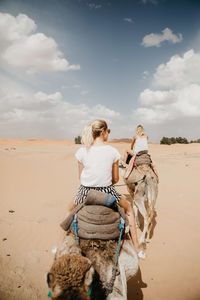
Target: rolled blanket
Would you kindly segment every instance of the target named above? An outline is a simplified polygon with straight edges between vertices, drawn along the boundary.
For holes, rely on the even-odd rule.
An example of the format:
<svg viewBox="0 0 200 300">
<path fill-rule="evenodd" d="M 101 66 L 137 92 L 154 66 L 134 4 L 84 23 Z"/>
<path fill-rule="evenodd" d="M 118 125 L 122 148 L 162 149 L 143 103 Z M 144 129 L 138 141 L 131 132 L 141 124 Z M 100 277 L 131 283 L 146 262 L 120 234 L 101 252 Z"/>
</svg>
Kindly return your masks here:
<svg viewBox="0 0 200 300">
<path fill-rule="evenodd" d="M 86 204 L 84 205 L 102 205 L 110 207 L 116 202 L 116 198 L 112 195 L 107 193 L 91 189 L 88 193 L 84 203 Z"/>
<path fill-rule="evenodd" d="M 74 215 L 78 213 L 78 212 L 84 205 L 84 203 L 77 205 L 71 212 L 65 220 L 60 223 L 60 225 L 64 231 L 66 231 L 70 228 L 71 224 L 73 221 Z"/>
<path fill-rule="evenodd" d="M 102 192 L 94 190 L 90 190 L 84 203 L 77 206 L 70 214 L 60 225 L 66 232 L 69 229 L 74 219 L 74 215 L 77 215 L 78 236 L 82 238 L 89 239 L 99 239 L 106 240 L 118 238 L 120 231 L 119 232 L 120 217 L 122 217 L 125 222 L 125 226 L 128 226 L 128 220 L 123 208 L 117 205 L 115 197 L 109 194 Z M 71 229 L 73 233 L 73 229 L 71 228 Z"/>
<path fill-rule="evenodd" d="M 107 224 L 111 224 L 116 222 L 119 221 L 119 213 L 110 208 L 99 205 L 86 205 L 78 212 L 79 220 L 92 224 L 97 225 L 99 225 L 99 223 Z"/>
<path fill-rule="evenodd" d="M 149 166 L 152 162 L 151 157 L 147 152 L 148 151 L 142 151 L 138 152 L 135 159 L 136 165 L 148 164 Z"/>
</svg>

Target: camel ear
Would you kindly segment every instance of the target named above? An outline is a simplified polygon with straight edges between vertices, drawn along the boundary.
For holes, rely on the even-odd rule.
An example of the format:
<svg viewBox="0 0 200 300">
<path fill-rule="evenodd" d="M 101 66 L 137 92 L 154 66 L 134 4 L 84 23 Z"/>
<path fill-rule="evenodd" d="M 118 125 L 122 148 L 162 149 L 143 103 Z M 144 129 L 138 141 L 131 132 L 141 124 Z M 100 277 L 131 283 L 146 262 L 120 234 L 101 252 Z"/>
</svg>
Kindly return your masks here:
<svg viewBox="0 0 200 300">
<path fill-rule="evenodd" d="M 53 273 L 47 273 L 46 276 L 46 280 L 49 288 L 50 287 L 52 286 L 53 279 L 54 281 L 54 277 Z"/>
<path fill-rule="evenodd" d="M 87 292 L 89 292 L 90 288 L 90 286 L 93 280 L 94 270 L 93 266 L 91 266 L 89 270 L 87 272 L 85 276 L 84 285 Z"/>
</svg>

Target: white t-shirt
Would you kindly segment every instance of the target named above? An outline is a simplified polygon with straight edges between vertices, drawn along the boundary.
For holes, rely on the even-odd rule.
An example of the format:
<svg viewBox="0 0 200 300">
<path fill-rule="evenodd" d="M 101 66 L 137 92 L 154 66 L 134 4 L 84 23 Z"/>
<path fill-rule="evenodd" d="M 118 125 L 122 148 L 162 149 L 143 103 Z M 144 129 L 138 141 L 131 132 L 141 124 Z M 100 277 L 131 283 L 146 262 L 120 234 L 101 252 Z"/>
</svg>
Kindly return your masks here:
<svg viewBox="0 0 200 300">
<path fill-rule="evenodd" d="M 88 151 L 83 147 L 79 148 L 75 155 L 78 161 L 82 163 L 84 167 L 82 171 L 80 181 L 83 186 L 94 187 L 103 187 L 108 186 L 112 184 L 112 165 L 120 158 L 120 154 L 117 149 L 109 145 L 103 145 L 101 146 L 91 146 Z"/>
<path fill-rule="evenodd" d="M 133 155 L 134 154 L 135 154 L 141 151 L 147 150 L 148 152 L 148 142 L 146 137 L 137 137 L 135 142 L 134 149 Z"/>
</svg>

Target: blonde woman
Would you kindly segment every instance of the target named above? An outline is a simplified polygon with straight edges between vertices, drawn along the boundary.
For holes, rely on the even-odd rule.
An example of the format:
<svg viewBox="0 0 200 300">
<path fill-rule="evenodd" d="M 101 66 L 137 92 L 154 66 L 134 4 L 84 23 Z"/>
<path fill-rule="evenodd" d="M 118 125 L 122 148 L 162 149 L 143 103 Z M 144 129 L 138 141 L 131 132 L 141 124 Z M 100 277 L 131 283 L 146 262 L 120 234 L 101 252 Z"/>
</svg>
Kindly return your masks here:
<svg viewBox="0 0 200 300">
<path fill-rule="evenodd" d="M 117 149 L 107 144 L 108 136 L 110 132 L 106 122 L 102 120 L 96 120 L 85 127 L 82 136 L 82 141 L 83 147 L 79 148 L 75 155 L 78 161 L 79 178 L 81 184 L 78 190 L 78 192 L 75 198 L 75 204 L 72 205 L 71 209 L 77 204 L 82 203 L 86 198 L 89 190 L 93 189 L 114 195 L 119 205 L 124 208 L 128 218 L 131 238 L 139 257 L 145 258 L 145 254 L 140 247 L 138 241 L 133 209 L 130 203 L 126 200 L 124 196 L 119 194 L 115 189 L 113 185 L 117 183 L 119 179 L 119 161 L 120 155 Z"/>
<path fill-rule="evenodd" d="M 128 178 L 132 170 L 137 153 L 141 151 L 147 151 L 148 153 L 148 136 L 143 132 L 145 131 L 142 125 L 138 125 L 136 129 L 136 134 L 133 138 L 131 144 L 131 149 L 132 151 L 127 150 L 125 153 L 124 160 L 124 164 L 126 164 L 126 163 L 128 155 L 129 154 L 133 155 L 127 167 L 127 169 L 124 178 Z M 158 176 L 155 166 L 152 165 L 152 167 L 156 175 Z M 133 150 L 134 148 L 134 152 Z"/>
</svg>

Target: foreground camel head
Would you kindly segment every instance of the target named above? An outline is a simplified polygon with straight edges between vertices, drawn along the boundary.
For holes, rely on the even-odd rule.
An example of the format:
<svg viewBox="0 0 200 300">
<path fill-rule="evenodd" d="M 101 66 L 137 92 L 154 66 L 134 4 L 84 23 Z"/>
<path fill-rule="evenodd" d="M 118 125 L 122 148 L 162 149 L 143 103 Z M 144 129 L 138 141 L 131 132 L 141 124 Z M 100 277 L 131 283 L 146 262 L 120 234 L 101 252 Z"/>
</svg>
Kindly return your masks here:
<svg viewBox="0 0 200 300">
<path fill-rule="evenodd" d="M 50 289 L 51 293 L 51 299 L 54 300 L 70 299 L 83 300 L 89 300 L 91 296 L 87 295 L 90 290 L 90 286 L 92 282 L 94 273 L 94 269 L 89 259 L 78 254 L 65 254 L 58 259 L 54 261 L 50 271 L 47 275 L 47 283 Z"/>
</svg>

